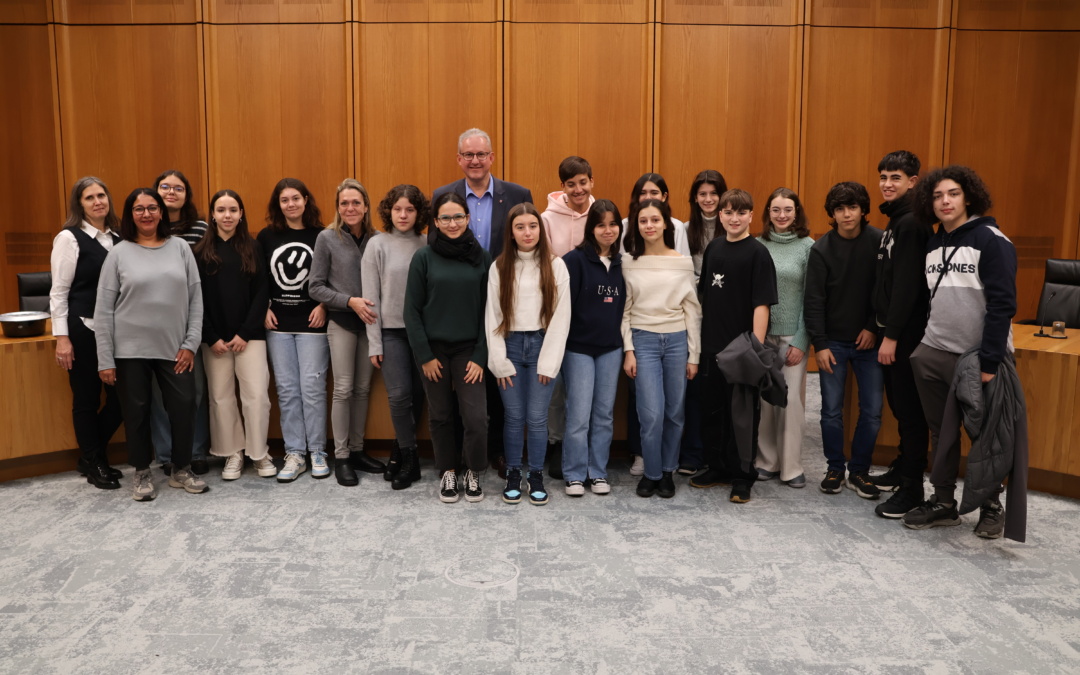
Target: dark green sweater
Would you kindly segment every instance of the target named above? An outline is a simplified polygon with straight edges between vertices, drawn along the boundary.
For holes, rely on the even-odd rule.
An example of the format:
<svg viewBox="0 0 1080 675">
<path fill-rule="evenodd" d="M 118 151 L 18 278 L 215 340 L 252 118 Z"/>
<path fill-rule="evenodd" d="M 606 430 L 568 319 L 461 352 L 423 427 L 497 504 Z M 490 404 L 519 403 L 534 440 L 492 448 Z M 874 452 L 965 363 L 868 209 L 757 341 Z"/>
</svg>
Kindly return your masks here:
<svg viewBox="0 0 1080 675">
<path fill-rule="evenodd" d="M 482 366 L 487 365 L 487 347 L 484 332 L 484 317 L 488 270 L 491 264 L 491 256 L 485 250 L 483 262 L 477 266 L 440 256 L 427 246 L 415 252 L 410 265 L 405 296 L 404 319 L 410 345 L 418 362 L 423 365 L 435 358 L 430 342 L 459 343 L 476 341 L 471 361 Z"/>
</svg>

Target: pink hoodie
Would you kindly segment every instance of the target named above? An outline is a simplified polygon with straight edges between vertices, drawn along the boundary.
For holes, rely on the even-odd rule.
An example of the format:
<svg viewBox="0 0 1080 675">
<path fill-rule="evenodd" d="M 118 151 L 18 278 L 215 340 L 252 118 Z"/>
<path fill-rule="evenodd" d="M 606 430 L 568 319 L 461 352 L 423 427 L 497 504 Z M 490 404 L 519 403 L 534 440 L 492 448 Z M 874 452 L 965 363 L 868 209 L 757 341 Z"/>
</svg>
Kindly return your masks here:
<svg viewBox="0 0 1080 675">
<path fill-rule="evenodd" d="M 585 224 L 588 210 L 583 214 L 579 214 L 573 210 L 565 203 L 563 190 L 549 193 L 547 208 L 541 215 L 553 254 L 561 257 L 573 249 L 583 241 Z M 590 196 L 590 208 L 595 200 L 594 196 Z"/>
</svg>

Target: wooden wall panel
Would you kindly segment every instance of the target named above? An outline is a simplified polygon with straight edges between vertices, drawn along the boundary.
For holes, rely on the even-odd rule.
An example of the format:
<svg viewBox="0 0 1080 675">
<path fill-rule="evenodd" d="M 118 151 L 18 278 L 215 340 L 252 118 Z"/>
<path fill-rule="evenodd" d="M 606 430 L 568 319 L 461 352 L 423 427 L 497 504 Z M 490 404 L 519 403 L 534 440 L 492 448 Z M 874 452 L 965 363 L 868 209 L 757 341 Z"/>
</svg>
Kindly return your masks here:
<svg viewBox="0 0 1080 675">
<path fill-rule="evenodd" d="M 0 3 L 0 24 L 11 24 L 44 23 L 50 20 L 50 0 L 6 0 Z"/>
<path fill-rule="evenodd" d="M 815 235 L 828 231 L 828 219 L 822 206 L 828 189 L 837 182 L 851 179 L 865 184 L 871 196 L 870 222 L 883 227 L 886 223 L 876 208 L 882 201 L 877 185 L 877 164 L 886 153 L 903 148 L 917 153 L 925 167 L 937 166 L 942 158 L 949 31 L 808 27 L 804 91 L 800 194 L 807 208 Z M 891 62 L 894 67 L 883 67 L 883 57 L 898 54 L 906 55 L 902 62 Z"/>
<path fill-rule="evenodd" d="M 199 27 L 192 25 L 174 26 L 57 26 L 58 76 L 63 137 L 64 185 L 69 187 L 79 176 L 97 175 L 108 184 L 119 209 L 127 193 L 134 188 L 149 185 L 160 172 L 170 167 L 183 170 L 197 191 L 198 208 L 204 209 L 206 191 L 202 93 L 203 89 Z M 168 77 L 160 75 L 163 64 L 169 67 Z"/>
<path fill-rule="evenodd" d="M 571 2 L 564 0 L 506 0 L 507 20 L 517 22 L 565 23 L 642 23 L 654 20 L 654 0 L 578 0 Z"/>
<path fill-rule="evenodd" d="M 769 2 L 747 2 L 747 0 L 711 0 L 707 2 L 700 0 L 657 0 L 658 21 L 665 24 L 718 25 L 785 25 L 792 26 L 802 22 L 804 0 L 777 0 Z"/>
<path fill-rule="evenodd" d="M 99 24 L 192 23 L 198 20 L 201 13 L 200 0 L 53 0 L 56 22 L 66 24 Z"/>
<path fill-rule="evenodd" d="M 434 188 L 462 177 L 456 158 L 457 135 L 471 127 L 483 128 L 492 137 L 496 152 L 495 175 L 503 178 L 504 154 L 499 146 L 501 99 L 501 34 L 496 23 L 468 24 L 361 24 L 356 27 L 357 60 L 356 108 L 357 114 L 356 153 L 359 177 L 376 201 L 397 183 L 414 183 L 429 196 Z M 457 43 L 471 45 L 471 49 L 447 49 L 447 45 Z"/>
<path fill-rule="evenodd" d="M 530 188 L 540 210 L 545 209 L 547 193 L 560 189 L 557 166 L 568 155 L 580 155 L 589 161 L 594 171 L 594 195 L 623 203 L 637 177 L 651 169 L 652 52 L 653 34 L 651 26 L 627 24 L 510 24 L 506 28 L 506 148 L 504 153 L 507 178 Z"/>
<path fill-rule="evenodd" d="M 797 177 L 802 29 L 797 27 L 661 25 L 658 50 L 655 153 L 656 167 L 668 182 L 674 215 L 685 220 L 689 215 L 687 197 L 694 175 L 707 168 L 720 170 L 731 187 L 741 187 L 761 201 L 777 186 L 796 186 Z M 629 185 L 618 203 L 625 208 Z M 741 57 L 753 53 L 753 59 Z"/>
<path fill-rule="evenodd" d="M 347 28 L 344 24 L 230 25 L 207 26 L 207 119 L 211 191 L 226 188 L 237 190 L 245 200 L 253 232 L 259 230 L 264 221 L 267 201 L 274 184 L 283 176 L 301 178 L 311 190 L 327 221 L 334 215 L 333 198 L 335 187 L 354 172 L 351 150 L 352 134 Z"/>
<path fill-rule="evenodd" d="M 1044 260 L 1049 257 L 1073 257 L 1076 251 L 1078 214 L 1075 196 L 1067 205 L 1066 196 L 1078 188 L 1069 182 L 1072 149 L 1076 148 L 1077 84 L 1080 73 L 1080 33 L 977 31 L 957 31 L 956 36 L 947 161 L 972 166 L 986 181 L 995 205 L 991 212 L 1016 245 L 1021 266 L 1018 274 L 1019 318 L 1034 318 L 1044 275 Z"/>
<path fill-rule="evenodd" d="M 0 197 L 12 207 L 4 221 L 0 237 L 0 312 L 19 310 L 16 273 L 48 270 L 52 240 L 66 214 L 59 190 L 60 174 L 58 157 L 57 110 L 53 87 L 50 27 L 35 25 L 0 25 L 0 62 L 9 66 L 4 68 L 7 94 L 0 103 L 0 154 L 4 159 L 0 164 Z"/>
<path fill-rule="evenodd" d="M 807 0 L 807 20 L 810 25 L 821 26 L 876 27 L 889 28 L 928 28 L 949 27 L 953 0 Z"/>
<path fill-rule="evenodd" d="M 1080 3 L 1070 0 L 953 0 L 956 7 L 955 26 L 961 29 L 1002 30 L 1080 30 Z"/>
<path fill-rule="evenodd" d="M 398 2 L 390 0 L 355 0 L 354 15 L 363 23 L 390 22 L 409 23 L 444 22 L 486 22 L 495 21 L 501 18 L 503 0 L 412 0 L 408 2 Z M 471 43 L 460 42 L 455 50 Z"/>
<path fill-rule="evenodd" d="M 202 0 L 205 4 L 207 21 L 213 23 L 280 24 L 300 23 L 323 23 L 344 22 L 351 18 L 351 0 Z"/>
</svg>

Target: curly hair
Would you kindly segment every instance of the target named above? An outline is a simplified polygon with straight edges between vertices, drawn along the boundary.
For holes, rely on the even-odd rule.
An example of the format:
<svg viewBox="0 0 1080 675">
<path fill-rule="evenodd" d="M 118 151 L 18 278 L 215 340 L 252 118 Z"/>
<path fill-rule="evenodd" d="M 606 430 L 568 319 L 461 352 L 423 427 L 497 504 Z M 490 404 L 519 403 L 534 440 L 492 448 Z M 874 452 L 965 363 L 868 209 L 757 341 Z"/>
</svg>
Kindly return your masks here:
<svg viewBox="0 0 1080 675">
<path fill-rule="evenodd" d="M 943 180 L 952 180 L 958 184 L 962 190 L 969 215 L 984 215 L 992 206 L 992 200 L 986 185 L 973 169 L 962 165 L 952 165 L 934 170 L 924 179 L 915 185 L 914 213 L 926 223 L 935 223 L 940 222 L 934 211 L 934 192 Z"/>
<path fill-rule="evenodd" d="M 392 214 L 393 207 L 400 199 L 404 198 L 408 200 L 416 210 L 416 217 L 412 232 L 418 236 L 426 231 L 429 215 L 429 202 L 423 193 L 417 186 L 409 184 L 399 184 L 391 189 L 380 202 L 377 207 L 379 215 L 383 223 L 383 229 L 387 232 L 392 232 L 394 228 Z"/>
<path fill-rule="evenodd" d="M 858 206 L 863 210 L 860 227 L 868 224 L 867 216 L 870 210 L 870 198 L 866 187 L 860 183 L 852 181 L 845 181 L 836 184 L 830 188 L 827 194 L 824 208 L 830 220 L 830 225 L 834 230 L 837 226 L 834 216 L 835 210 L 843 206 Z"/>
</svg>

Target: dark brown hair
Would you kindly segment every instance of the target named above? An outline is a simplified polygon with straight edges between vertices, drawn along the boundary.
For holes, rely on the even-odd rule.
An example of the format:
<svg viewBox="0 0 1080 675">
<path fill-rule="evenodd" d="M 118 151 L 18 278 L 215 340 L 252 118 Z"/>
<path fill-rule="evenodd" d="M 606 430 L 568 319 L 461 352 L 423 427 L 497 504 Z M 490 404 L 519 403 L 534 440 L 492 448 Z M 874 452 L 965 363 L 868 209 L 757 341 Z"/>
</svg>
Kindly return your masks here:
<svg viewBox="0 0 1080 675">
<path fill-rule="evenodd" d="M 993 205 L 987 186 L 972 168 L 960 165 L 952 165 L 931 171 L 925 179 L 916 184 L 915 191 L 914 213 L 926 223 L 938 223 L 939 219 L 934 212 L 934 205 L 933 193 L 941 181 L 950 179 L 956 182 L 963 191 L 968 216 L 983 216 Z"/>
<path fill-rule="evenodd" d="M 705 232 L 701 208 L 697 203 L 696 196 L 702 185 L 709 184 L 715 188 L 718 196 L 724 194 L 727 190 L 726 180 L 720 172 L 715 170 L 705 170 L 698 173 L 691 186 L 689 195 L 690 217 L 687 223 L 687 236 L 689 248 L 692 255 L 697 255 L 704 251 L 709 242 L 705 240 Z M 722 231 L 722 227 L 714 227 L 714 238 Z"/>
<path fill-rule="evenodd" d="M 546 329 L 555 311 L 556 297 L 556 288 L 550 247 L 545 229 L 539 212 L 533 204 L 525 202 L 513 206 L 508 214 L 505 227 L 503 249 L 495 264 L 500 282 L 499 306 L 503 316 L 502 321 L 495 331 L 504 338 L 512 329 L 515 299 L 517 294 L 514 266 L 518 258 L 518 247 L 513 235 L 513 223 L 516 218 L 526 215 L 535 216 L 539 225 L 539 236 L 535 252 L 536 260 L 540 270 L 541 310 L 540 317 L 542 326 Z"/>
<path fill-rule="evenodd" d="M 409 184 L 399 184 L 391 189 L 378 204 L 378 212 L 383 224 L 384 231 L 391 232 L 394 228 L 392 217 L 392 210 L 395 204 L 402 198 L 406 198 L 416 210 L 416 220 L 412 232 L 418 236 L 426 230 L 428 221 L 428 201 L 422 192 L 417 186 Z"/>
<path fill-rule="evenodd" d="M 257 264 L 255 240 L 251 237 L 248 227 L 245 208 L 241 197 L 234 190 L 224 189 L 214 194 L 209 204 L 210 212 L 207 233 L 196 245 L 193 252 L 198 260 L 202 262 L 207 274 L 212 275 L 217 273 L 221 263 L 216 251 L 215 242 L 219 235 L 216 221 L 214 217 L 214 208 L 216 203 L 220 198 L 228 196 L 235 199 L 241 211 L 241 218 L 231 239 L 231 243 L 241 258 L 241 271 L 248 276 L 255 276 L 257 269 Z"/>
<path fill-rule="evenodd" d="M 105 220 L 105 227 L 114 231 L 120 231 L 120 220 L 115 213 L 113 201 L 109 189 L 101 179 L 91 176 L 86 176 L 76 181 L 72 187 L 69 204 L 68 216 L 61 228 L 79 227 L 82 221 L 86 220 L 86 214 L 81 202 L 82 193 L 90 186 L 96 185 L 101 187 L 109 201 L 109 210 Z"/>
<path fill-rule="evenodd" d="M 170 223 L 171 233 L 176 234 L 184 234 L 200 219 L 194 200 L 190 183 L 184 174 L 177 170 L 167 170 L 158 176 L 153 183 L 153 187 L 156 192 L 160 189 L 160 183 L 167 177 L 174 176 L 180 180 L 185 189 L 185 201 L 179 212 L 179 220 Z"/>
<path fill-rule="evenodd" d="M 145 187 L 133 190 L 125 200 L 120 225 L 120 235 L 122 239 L 133 242 L 137 241 L 138 231 L 134 221 L 132 209 L 137 198 L 142 195 L 149 195 L 154 199 L 161 213 L 161 218 L 157 227 L 157 238 L 161 240 L 167 239 L 170 235 L 170 224 L 168 212 L 163 199 L 157 191 L 151 188 Z"/>
<path fill-rule="evenodd" d="M 315 201 L 314 197 L 302 181 L 294 178 L 283 178 L 274 186 L 268 205 L 266 221 L 272 231 L 282 231 L 288 228 L 287 221 L 281 208 L 279 198 L 284 189 L 291 188 L 296 189 L 306 200 L 305 210 L 302 216 L 302 222 L 305 228 L 323 229 L 324 225 L 321 219 L 321 212 Z"/>
<path fill-rule="evenodd" d="M 762 220 L 762 238 L 767 241 L 771 240 L 770 235 L 776 233 L 769 211 L 775 199 L 782 198 L 793 200 L 795 209 L 795 217 L 789 229 L 800 238 L 810 235 L 808 220 L 798 195 L 794 191 L 784 187 L 779 187 L 772 192 L 766 200 Z"/>
<path fill-rule="evenodd" d="M 654 207 L 659 210 L 664 222 L 663 241 L 668 248 L 674 249 L 674 227 L 671 217 L 670 207 L 666 202 L 655 199 L 650 199 L 632 204 L 627 223 L 627 233 L 624 245 L 627 251 L 635 260 L 645 253 L 645 242 L 640 233 L 640 229 L 638 225 L 638 218 L 641 211 L 649 207 Z"/>
<path fill-rule="evenodd" d="M 619 254 L 620 244 L 622 237 L 623 228 L 621 215 L 617 207 L 612 201 L 605 199 L 597 199 L 591 206 L 587 214 L 583 241 L 576 248 L 580 249 L 593 248 L 599 256 L 601 252 L 601 247 L 596 239 L 595 228 L 602 223 L 606 214 L 611 213 L 614 219 L 614 223 L 618 228 L 619 234 L 608 255 L 613 258 Z"/>
</svg>

